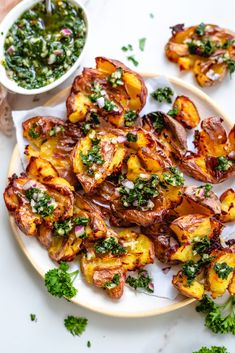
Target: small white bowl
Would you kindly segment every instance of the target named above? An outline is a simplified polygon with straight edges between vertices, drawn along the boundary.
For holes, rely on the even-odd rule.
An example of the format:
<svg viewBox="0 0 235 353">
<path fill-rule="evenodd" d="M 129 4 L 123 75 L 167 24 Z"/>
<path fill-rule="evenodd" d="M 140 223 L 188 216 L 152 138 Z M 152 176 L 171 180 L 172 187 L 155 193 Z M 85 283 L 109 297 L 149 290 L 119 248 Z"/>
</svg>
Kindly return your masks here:
<svg viewBox="0 0 235 353">
<path fill-rule="evenodd" d="M 88 36 L 89 29 L 88 22 L 88 16 L 86 10 L 78 0 L 68 0 L 68 1 L 77 5 L 83 10 L 84 19 L 86 24 L 86 28 L 87 30 L 85 44 L 82 50 L 80 55 L 77 60 L 69 70 L 58 79 L 51 83 L 47 85 L 40 88 L 34 89 L 27 89 L 19 86 L 15 81 L 10 79 L 7 75 L 4 67 L 1 63 L 1 61 L 4 57 L 4 45 L 5 39 L 9 29 L 18 18 L 27 10 L 33 7 L 37 3 L 41 2 L 43 0 L 23 0 L 12 9 L 5 17 L 2 21 L 0 25 L 0 83 L 8 89 L 9 91 L 21 94 L 28 95 L 33 95 L 43 93 L 52 89 L 56 87 L 66 80 L 67 78 L 75 72 L 78 67 L 87 48 Z"/>
</svg>

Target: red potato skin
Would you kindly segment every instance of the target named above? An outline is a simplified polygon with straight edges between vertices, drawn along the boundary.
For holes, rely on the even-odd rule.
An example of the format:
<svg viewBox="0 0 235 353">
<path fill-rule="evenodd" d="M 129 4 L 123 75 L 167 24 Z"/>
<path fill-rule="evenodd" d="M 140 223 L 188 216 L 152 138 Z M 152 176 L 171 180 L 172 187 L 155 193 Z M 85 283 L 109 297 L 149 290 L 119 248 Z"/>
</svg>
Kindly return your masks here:
<svg viewBox="0 0 235 353">
<path fill-rule="evenodd" d="M 126 275 L 121 267 L 114 269 L 116 268 L 109 269 L 105 268 L 97 267 L 94 272 L 93 277 L 93 282 L 95 286 L 103 288 L 107 282 L 111 282 L 115 274 L 119 274 L 119 281 L 120 283 L 115 287 L 111 289 L 105 289 L 108 295 L 113 299 L 120 299 L 123 294 L 124 290 Z"/>
</svg>

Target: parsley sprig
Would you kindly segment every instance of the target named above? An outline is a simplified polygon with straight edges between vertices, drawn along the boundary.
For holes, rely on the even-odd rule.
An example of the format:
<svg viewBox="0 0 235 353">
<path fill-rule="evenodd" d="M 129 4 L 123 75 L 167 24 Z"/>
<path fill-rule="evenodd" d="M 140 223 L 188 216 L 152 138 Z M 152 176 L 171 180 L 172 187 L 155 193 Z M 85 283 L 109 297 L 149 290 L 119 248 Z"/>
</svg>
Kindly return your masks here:
<svg viewBox="0 0 235 353">
<path fill-rule="evenodd" d="M 88 323 L 88 319 L 83 317 L 76 317 L 71 315 L 66 317 L 64 321 L 64 324 L 67 330 L 74 336 L 80 336 L 86 329 Z"/>
<path fill-rule="evenodd" d="M 149 293 L 153 293 L 154 292 L 154 288 L 153 281 L 149 274 L 146 270 L 142 269 L 140 270 L 139 270 L 136 277 L 131 276 L 129 275 L 126 280 L 126 283 L 130 286 L 136 290 L 139 288 L 140 289 L 142 289 Z"/>
<path fill-rule="evenodd" d="M 164 87 L 162 88 L 158 88 L 154 91 L 151 94 L 152 97 L 160 103 L 164 102 L 165 100 L 168 103 L 172 103 L 172 98 L 174 94 L 174 93 L 170 87 Z"/>
<path fill-rule="evenodd" d="M 224 347 L 218 346 L 213 346 L 209 348 L 207 347 L 202 347 L 199 351 L 195 352 L 192 353 L 229 353 L 227 349 L 223 346 Z"/>
<path fill-rule="evenodd" d="M 64 297 L 70 299 L 76 295 L 77 294 L 77 290 L 73 285 L 74 282 L 79 272 L 78 270 L 68 273 L 69 266 L 66 262 L 61 262 L 58 268 L 55 268 L 50 270 L 45 274 L 45 278 L 44 282 L 47 289 L 50 294 L 59 298 Z"/>
<path fill-rule="evenodd" d="M 205 326 L 213 332 L 216 333 L 225 334 L 230 333 L 235 334 L 235 296 L 231 296 L 222 304 L 215 303 L 208 295 L 204 295 L 203 299 L 199 303 L 196 308 L 196 311 L 206 314 L 205 321 Z"/>
</svg>

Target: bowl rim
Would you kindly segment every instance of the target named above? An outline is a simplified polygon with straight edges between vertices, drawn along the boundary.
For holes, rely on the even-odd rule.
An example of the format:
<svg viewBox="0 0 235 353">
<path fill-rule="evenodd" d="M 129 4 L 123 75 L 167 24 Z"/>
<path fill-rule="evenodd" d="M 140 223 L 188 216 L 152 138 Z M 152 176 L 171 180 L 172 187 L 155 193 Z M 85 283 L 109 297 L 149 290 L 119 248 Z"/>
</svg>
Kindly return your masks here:
<svg viewBox="0 0 235 353">
<path fill-rule="evenodd" d="M 53 82 L 45 86 L 39 88 L 33 89 L 27 89 L 20 86 L 13 80 L 8 77 L 5 69 L 1 61 L 4 57 L 4 44 L 7 33 L 9 29 L 12 25 L 21 15 L 25 11 L 31 8 L 36 4 L 43 0 L 24 0 L 20 2 L 9 11 L 3 19 L 0 24 L 0 83 L 11 92 L 20 94 L 25 95 L 32 95 L 44 93 L 48 91 L 53 89 L 61 84 L 73 74 L 78 68 L 88 47 L 88 43 L 90 30 L 90 21 L 88 13 L 86 9 L 80 0 L 67 0 L 81 8 L 83 12 L 83 16 L 86 24 L 86 34 L 85 43 L 80 54 L 78 58 L 75 62 L 61 77 L 57 79 Z"/>
</svg>

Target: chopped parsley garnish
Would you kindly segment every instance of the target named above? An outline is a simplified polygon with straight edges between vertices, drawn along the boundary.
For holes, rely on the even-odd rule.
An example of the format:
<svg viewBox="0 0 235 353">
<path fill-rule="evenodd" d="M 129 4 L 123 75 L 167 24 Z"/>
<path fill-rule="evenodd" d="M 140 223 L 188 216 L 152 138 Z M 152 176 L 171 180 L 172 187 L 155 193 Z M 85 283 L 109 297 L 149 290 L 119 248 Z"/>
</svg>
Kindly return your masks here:
<svg viewBox="0 0 235 353">
<path fill-rule="evenodd" d="M 114 275 L 111 281 L 109 281 L 104 284 L 104 288 L 107 289 L 112 289 L 116 287 L 116 286 L 120 284 L 120 275 L 118 274 L 114 274 Z"/>
<path fill-rule="evenodd" d="M 92 147 L 88 152 L 87 154 L 82 154 L 84 153 L 80 152 L 80 156 L 83 163 L 85 165 L 89 168 L 94 164 L 101 165 L 104 163 L 104 159 L 102 157 L 100 153 L 100 145 L 99 147 L 100 140 L 98 139 L 92 139 Z"/>
<path fill-rule="evenodd" d="M 210 191 L 211 191 L 213 187 L 212 185 L 207 183 L 208 184 L 202 185 L 204 186 L 199 186 L 198 188 L 199 190 L 203 188 L 204 190 L 204 195 L 206 198 L 210 196 Z"/>
<path fill-rule="evenodd" d="M 174 93 L 170 87 L 164 87 L 162 88 L 158 88 L 154 91 L 151 94 L 152 97 L 160 103 L 164 102 L 165 100 L 168 103 L 172 103 L 172 98 L 174 94 Z"/>
<path fill-rule="evenodd" d="M 221 156 L 217 158 L 217 166 L 215 168 L 216 170 L 221 171 L 225 171 L 229 169 L 232 165 L 233 164 L 231 160 L 230 162 L 225 156 Z"/>
<path fill-rule="evenodd" d="M 77 225 L 87 225 L 89 221 L 89 218 L 82 216 L 78 216 L 80 217 L 75 217 L 73 220 L 76 226 Z"/>
<path fill-rule="evenodd" d="M 179 114 L 179 110 L 178 107 L 173 107 L 172 109 L 167 112 L 167 116 L 168 115 L 174 118 Z"/>
<path fill-rule="evenodd" d="M 159 132 L 165 127 L 165 125 L 163 115 L 161 112 L 152 112 L 154 113 L 150 113 L 151 120 L 154 128 Z"/>
<path fill-rule="evenodd" d="M 135 123 L 136 117 L 137 119 L 137 115 L 136 111 L 132 110 L 130 110 L 124 114 L 124 116 L 125 126 L 130 127 L 134 125 Z"/>
<path fill-rule="evenodd" d="M 105 99 L 105 103 L 103 108 L 107 111 L 110 112 L 118 109 L 118 108 L 114 101 Z"/>
<path fill-rule="evenodd" d="M 34 122 L 31 128 L 30 128 L 28 133 L 30 137 L 34 138 L 38 138 L 41 134 L 40 132 L 35 129 L 39 126 L 35 123 Z"/>
<path fill-rule="evenodd" d="M 103 96 L 103 87 L 97 82 L 93 82 L 91 88 L 91 92 L 93 92 L 89 95 L 89 99 L 94 103 L 97 102 L 98 99 Z"/>
<path fill-rule="evenodd" d="M 32 209 L 33 212 L 38 214 L 44 217 L 51 215 L 57 206 L 55 200 L 44 191 L 37 188 L 31 188 L 27 190 L 26 190 L 25 194 L 27 198 L 30 202 Z"/>
<path fill-rule="evenodd" d="M 190 260 L 187 262 L 182 266 L 182 270 L 183 274 L 187 277 L 187 282 L 190 287 L 198 273 L 204 265 L 206 265 L 211 262 L 212 258 L 207 254 L 203 253 L 202 258 L 197 262 L 192 261 L 194 260 Z"/>
<path fill-rule="evenodd" d="M 150 18 L 154 18 L 154 14 L 152 13 L 150 13 L 149 16 Z"/>
<path fill-rule="evenodd" d="M 209 347 L 211 348 L 205 347 L 203 346 L 199 351 L 195 352 L 192 353 L 229 353 L 227 349 L 223 346 L 224 347 L 219 346 L 215 346 Z"/>
<path fill-rule="evenodd" d="M 64 325 L 69 332 L 74 336 L 80 336 L 86 329 L 88 323 L 88 319 L 83 317 L 77 317 L 70 315 L 71 316 L 67 316 L 67 317 L 64 321 Z"/>
<path fill-rule="evenodd" d="M 68 273 L 69 266 L 66 262 L 61 262 L 58 268 L 55 268 L 48 271 L 45 275 L 45 285 L 47 288 L 48 292 L 52 295 L 60 298 L 63 297 L 70 299 L 76 295 L 77 294 L 77 290 L 73 285 L 74 282 L 79 272 L 78 270 Z"/>
<path fill-rule="evenodd" d="M 108 83 L 110 83 L 112 87 L 116 88 L 116 87 L 124 84 L 123 79 L 122 81 L 123 69 L 119 67 L 119 68 L 115 69 L 117 70 L 113 72 L 107 79 Z"/>
<path fill-rule="evenodd" d="M 158 175 L 153 174 L 147 179 L 138 177 L 134 182 L 130 182 L 131 184 L 131 188 L 126 186 L 125 180 L 122 182 L 122 186 L 118 188 L 118 190 L 121 196 L 121 202 L 124 207 L 135 207 L 139 209 L 144 210 L 152 209 L 154 207 L 154 203 L 150 200 L 160 194 L 157 188 L 159 181 Z"/>
<path fill-rule="evenodd" d="M 113 237 L 108 237 L 110 238 L 102 239 L 98 240 L 95 245 L 95 252 L 98 254 L 103 254 L 110 253 L 113 255 L 120 256 L 118 255 L 123 255 L 126 253 L 126 249 L 118 243 L 118 240 Z"/>
<path fill-rule="evenodd" d="M 219 278 L 223 279 L 227 279 L 230 273 L 233 272 L 234 268 L 230 266 L 225 262 L 221 263 L 216 263 L 215 262 L 214 269 Z"/>
<path fill-rule="evenodd" d="M 50 130 L 49 135 L 50 136 L 55 136 L 58 134 L 56 133 L 62 132 L 66 131 L 65 130 L 63 126 L 62 125 L 58 125 L 54 127 Z"/>
<path fill-rule="evenodd" d="M 222 46 L 222 49 L 227 49 L 235 43 L 235 40 L 233 39 L 231 40 L 226 40 Z"/>
<path fill-rule="evenodd" d="M 32 321 L 36 322 L 37 320 L 37 319 L 36 315 L 31 313 L 30 316 L 31 321 Z"/>
<path fill-rule="evenodd" d="M 74 225 L 73 221 L 71 218 L 64 221 L 58 221 L 54 223 L 54 230 L 57 235 L 62 236 L 67 236 L 71 231 Z"/>
<path fill-rule="evenodd" d="M 90 348 L 91 346 L 91 342 L 89 341 L 87 341 L 87 347 Z M 224 353 L 226 353 L 225 351 Z"/>
<path fill-rule="evenodd" d="M 134 134 L 130 132 L 128 132 L 126 136 L 127 137 L 127 141 L 130 142 L 136 142 L 138 138 L 137 134 Z"/>
<path fill-rule="evenodd" d="M 199 27 L 198 25 L 197 28 L 196 27 L 195 32 L 198 36 L 202 36 L 206 34 L 205 33 L 206 25 L 204 23 L 200 23 Z"/>
<path fill-rule="evenodd" d="M 184 177 L 182 172 L 180 171 L 175 167 L 170 167 L 169 170 L 169 172 L 164 172 L 163 175 L 163 180 L 168 184 L 174 186 L 179 186 L 184 185 Z"/>
<path fill-rule="evenodd" d="M 222 304 L 215 303 L 208 295 L 204 295 L 203 299 L 199 303 L 196 308 L 196 311 L 204 313 L 206 315 L 205 320 L 205 326 L 213 332 L 215 333 L 226 334 L 230 333 L 235 335 L 235 296 L 232 295 Z"/>
<path fill-rule="evenodd" d="M 81 124 L 81 128 L 84 134 L 87 135 L 91 129 L 95 128 L 96 126 L 100 124 L 99 117 L 97 113 L 93 111 L 92 111 L 88 120 L 87 120 Z"/>
<path fill-rule="evenodd" d="M 191 54 L 207 57 L 211 56 L 215 51 L 217 47 L 215 43 L 215 42 L 212 41 L 208 39 L 204 39 L 206 40 L 192 40 L 192 41 L 187 43 L 189 52 Z"/>
<path fill-rule="evenodd" d="M 194 254 L 199 254 L 201 255 L 207 252 L 210 246 L 210 241 L 208 237 L 206 236 L 202 238 L 199 237 L 195 237 L 193 240 L 193 251 L 196 253 Z"/>
<path fill-rule="evenodd" d="M 132 56 L 128 56 L 127 59 L 128 60 L 132 62 L 134 66 L 138 66 L 139 62 L 135 59 L 134 55 L 130 55 Z"/>
<path fill-rule="evenodd" d="M 139 49 L 142 51 L 144 51 L 145 46 L 146 42 L 146 38 L 143 38 L 139 39 Z"/>
<path fill-rule="evenodd" d="M 58 221 L 54 223 L 54 230 L 57 235 L 62 236 L 67 236 L 71 231 L 75 225 L 87 225 L 89 221 L 89 218 L 88 218 L 81 216 L 80 217 L 70 218 L 64 221 Z"/>
<path fill-rule="evenodd" d="M 226 62 L 228 70 L 231 76 L 235 71 L 235 60 L 229 59 L 228 59 L 224 62 Z"/>
<path fill-rule="evenodd" d="M 149 293 L 153 293 L 154 291 L 154 287 L 152 278 L 151 278 L 146 270 L 142 269 L 140 270 L 139 270 L 137 275 L 136 277 L 130 276 L 127 277 L 126 282 L 127 284 L 136 290 L 139 288 L 140 289 L 142 289 Z"/>
<path fill-rule="evenodd" d="M 120 49 L 125 52 L 130 51 L 134 50 L 133 49 L 132 45 L 130 44 L 126 45 L 128 46 L 124 46 Z"/>
</svg>

